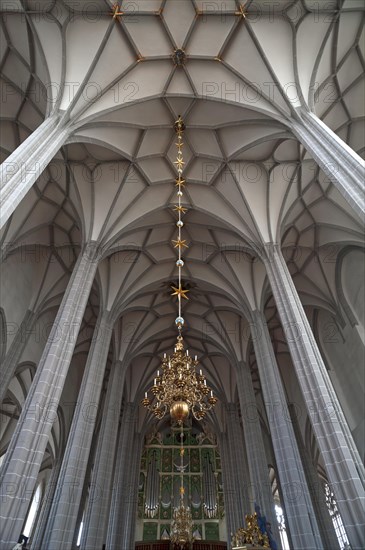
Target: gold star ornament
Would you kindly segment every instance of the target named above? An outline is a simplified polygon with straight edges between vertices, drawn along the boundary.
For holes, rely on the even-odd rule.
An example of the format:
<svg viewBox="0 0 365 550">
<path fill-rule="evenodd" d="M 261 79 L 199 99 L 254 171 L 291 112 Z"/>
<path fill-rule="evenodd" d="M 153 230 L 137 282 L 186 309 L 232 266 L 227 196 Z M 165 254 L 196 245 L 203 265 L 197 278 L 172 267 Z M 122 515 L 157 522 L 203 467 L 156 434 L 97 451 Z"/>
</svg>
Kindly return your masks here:
<svg viewBox="0 0 365 550">
<path fill-rule="evenodd" d="M 173 286 L 171 286 L 171 287 L 174 292 L 170 295 L 175 296 L 175 295 L 178 296 L 180 299 L 181 297 L 187 300 L 190 299 L 185 295 L 190 291 L 188 290 L 182 289 L 181 285 L 180 284 L 178 288 Z"/>
<path fill-rule="evenodd" d="M 120 16 L 124 15 L 124 12 L 120 11 L 121 9 L 118 3 L 117 3 L 112 6 L 112 11 L 113 19 L 115 19 Z"/>
<path fill-rule="evenodd" d="M 240 5 L 239 8 L 239 10 L 234 13 L 236 14 L 234 15 L 239 16 L 245 19 L 247 15 L 247 13 L 245 9 L 245 5 Z"/>
<path fill-rule="evenodd" d="M 185 184 L 185 179 L 184 179 L 180 177 L 176 179 L 176 186 L 178 186 L 180 188 L 182 185 L 184 188 Z"/>
<path fill-rule="evenodd" d="M 172 243 L 174 243 L 174 248 L 179 248 L 181 250 L 183 247 L 188 248 L 188 246 L 185 239 L 183 240 L 180 239 L 176 240 L 172 240 Z"/>
<path fill-rule="evenodd" d="M 175 205 L 174 210 L 174 211 L 179 212 L 183 214 L 185 214 L 187 212 L 187 208 L 186 208 L 182 206 Z"/>
<path fill-rule="evenodd" d="M 180 171 L 182 171 L 183 167 L 185 163 L 182 158 L 178 157 L 177 156 L 177 160 L 173 163 L 176 165 L 177 165 L 177 169 Z"/>
</svg>

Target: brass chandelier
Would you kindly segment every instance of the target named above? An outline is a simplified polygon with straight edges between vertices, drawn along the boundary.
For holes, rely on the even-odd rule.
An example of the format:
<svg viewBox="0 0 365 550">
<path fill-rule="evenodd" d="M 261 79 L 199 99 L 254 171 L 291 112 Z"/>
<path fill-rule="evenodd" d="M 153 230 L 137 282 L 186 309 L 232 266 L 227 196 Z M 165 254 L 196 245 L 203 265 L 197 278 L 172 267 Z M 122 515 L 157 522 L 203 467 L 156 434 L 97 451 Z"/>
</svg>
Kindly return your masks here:
<svg viewBox="0 0 365 550">
<path fill-rule="evenodd" d="M 179 507 L 174 509 L 173 514 L 173 520 L 171 526 L 171 532 L 170 537 L 170 541 L 183 547 L 187 544 L 193 542 L 192 527 L 192 517 L 191 512 L 189 507 L 185 507 L 184 505 L 180 505 Z"/>
<path fill-rule="evenodd" d="M 154 380 L 154 384 L 146 394 L 142 402 L 157 418 L 161 419 L 169 412 L 173 420 L 182 423 L 188 416 L 190 411 L 197 420 L 201 420 L 210 409 L 216 404 L 217 400 L 207 383 L 202 371 L 198 374 L 195 369 L 198 364 L 197 358 L 193 360 L 189 355 L 187 350 L 185 353 L 182 335 L 179 334 L 174 353 L 168 357 L 164 357 L 161 365 L 162 373 L 157 370 L 157 376 Z M 148 393 L 153 394 L 148 398 Z"/>
<path fill-rule="evenodd" d="M 177 155 L 175 163 L 177 174 L 176 182 L 177 192 L 177 203 L 174 207 L 174 211 L 179 215 L 176 224 L 178 231 L 177 239 L 171 241 L 178 252 L 176 263 L 178 270 L 178 287 L 172 286 L 172 296 L 178 296 L 178 316 L 174 322 L 178 330 L 177 342 L 173 354 L 167 357 L 165 353 L 161 365 L 161 370 L 157 371 L 153 386 L 147 391 L 141 403 L 159 419 L 170 413 L 172 419 L 182 425 L 191 412 L 196 420 L 201 420 L 205 415 L 217 402 L 212 390 L 207 384 L 206 379 L 201 370 L 197 372 L 198 361 L 196 355 L 193 361 L 187 349 L 185 352 L 183 338 L 181 333 L 185 323 L 182 313 L 182 299 L 189 300 L 186 294 L 190 291 L 182 288 L 182 270 L 184 263 L 182 256 L 182 250 L 187 247 L 186 239 L 182 239 L 182 229 L 184 225 L 182 217 L 187 211 L 186 207 L 182 206 L 183 189 L 186 183 L 183 177 L 183 168 L 185 164 L 182 151 L 185 126 L 180 115 L 174 126 L 177 138 Z"/>
<path fill-rule="evenodd" d="M 183 477 L 184 465 L 184 457 L 185 451 L 183 446 L 184 434 L 181 423 L 180 444 L 180 499 L 179 506 L 173 510 L 173 519 L 171 525 L 170 541 L 173 543 L 180 546 L 180 549 L 184 549 L 194 541 L 193 530 L 193 524 L 191 511 L 189 506 L 185 506 L 184 501 L 185 490 Z"/>
</svg>

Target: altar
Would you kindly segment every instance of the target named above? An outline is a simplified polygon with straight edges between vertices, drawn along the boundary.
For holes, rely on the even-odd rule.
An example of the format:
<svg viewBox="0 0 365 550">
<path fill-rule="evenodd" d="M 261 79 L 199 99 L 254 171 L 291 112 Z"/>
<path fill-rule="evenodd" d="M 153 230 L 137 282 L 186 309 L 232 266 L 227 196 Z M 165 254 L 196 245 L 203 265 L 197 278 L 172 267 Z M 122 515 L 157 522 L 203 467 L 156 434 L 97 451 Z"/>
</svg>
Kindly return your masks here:
<svg viewBox="0 0 365 550">
<path fill-rule="evenodd" d="M 246 528 L 239 528 L 231 538 L 232 550 L 257 550 L 265 548 L 268 549 L 276 550 L 277 546 L 271 535 L 271 528 L 268 529 L 268 525 L 266 521 L 266 517 L 261 515 L 260 508 L 257 504 L 255 507 L 256 511 L 254 514 L 248 514 L 245 516 Z"/>
</svg>

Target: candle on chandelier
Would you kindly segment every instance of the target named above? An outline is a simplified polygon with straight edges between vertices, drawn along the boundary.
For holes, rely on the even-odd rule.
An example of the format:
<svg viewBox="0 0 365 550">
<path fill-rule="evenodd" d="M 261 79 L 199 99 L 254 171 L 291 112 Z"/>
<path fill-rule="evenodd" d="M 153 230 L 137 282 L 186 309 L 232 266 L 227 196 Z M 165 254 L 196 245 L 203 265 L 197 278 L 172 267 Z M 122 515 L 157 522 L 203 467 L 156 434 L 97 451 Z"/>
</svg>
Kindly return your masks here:
<svg viewBox="0 0 365 550">
<path fill-rule="evenodd" d="M 147 392 L 145 392 L 145 399 L 147 399 Z"/>
<path fill-rule="evenodd" d="M 157 379 L 155 377 L 154 382 L 154 386 L 156 386 Z"/>
<path fill-rule="evenodd" d="M 208 385 L 207 384 L 206 379 L 204 379 L 204 386 Z"/>
<path fill-rule="evenodd" d="M 199 372 L 200 376 L 202 376 L 202 370 L 201 368 Z"/>
</svg>

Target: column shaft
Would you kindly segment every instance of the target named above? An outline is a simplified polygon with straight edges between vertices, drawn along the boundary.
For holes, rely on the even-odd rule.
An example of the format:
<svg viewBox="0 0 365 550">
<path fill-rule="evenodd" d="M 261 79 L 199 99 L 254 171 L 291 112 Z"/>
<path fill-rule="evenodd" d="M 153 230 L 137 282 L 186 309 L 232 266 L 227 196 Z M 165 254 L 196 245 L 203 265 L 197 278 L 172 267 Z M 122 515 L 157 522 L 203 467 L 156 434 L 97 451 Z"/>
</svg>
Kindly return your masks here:
<svg viewBox="0 0 365 550">
<path fill-rule="evenodd" d="M 134 439 L 136 410 L 136 406 L 132 403 L 127 403 L 124 408 L 122 416 L 115 466 L 112 495 L 106 541 L 106 550 L 131 550 L 120 546 L 124 536 L 122 520 L 125 504 L 124 502 L 126 487 L 129 478 L 128 461 L 127 456 L 131 454 L 131 443 Z"/>
<path fill-rule="evenodd" d="M 81 550 L 89 550 L 101 548 L 105 542 L 108 523 L 108 518 L 112 489 L 112 476 L 113 472 L 112 465 L 116 450 L 118 427 L 123 390 L 125 373 L 121 361 L 116 361 L 113 366 L 108 384 L 107 392 L 94 463 L 88 505 L 85 516 L 81 545 Z"/>
<path fill-rule="evenodd" d="M 312 497 L 313 507 L 315 511 L 324 548 L 327 549 L 339 550 L 340 547 L 325 499 L 324 487 L 320 481 L 317 471 L 313 463 L 308 449 L 305 447 L 294 407 L 290 405 L 290 413 L 296 438 L 298 443 L 298 447 L 308 484 Z"/>
<path fill-rule="evenodd" d="M 253 496 L 254 500 L 261 508 L 261 512 L 266 515 L 267 519 L 272 525 L 274 536 L 276 536 L 277 523 L 276 518 L 275 508 L 269 476 L 269 471 L 262 434 L 258 409 L 250 370 L 246 363 L 242 362 L 238 365 L 237 374 L 237 385 L 244 430 L 244 435 Z"/>
<path fill-rule="evenodd" d="M 61 550 L 71 549 L 84 483 L 97 414 L 112 332 L 110 321 L 110 315 L 108 311 L 102 311 L 99 315 L 87 361 L 76 408 L 73 418 L 60 473 L 58 480 L 57 497 L 53 502 L 44 539 L 44 549 Z"/>
<path fill-rule="evenodd" d="M 20 326 L 1 366 L 0 375 L 0 403 L 4 398 L 10 383 L 14 375 L 20 360 L 29 336 L 32 325 L 35 319 L 35 315 L 31 310 L 27 310 Z"/>
<path fill-rule="evenodd" d="M 0 206 L 0 230 L 14 212 L 17 206 L 67 139 L 69 132 L 68 128 L 60 124 L 58 116 L 53 116 L 46 119 L 3 163 L 0 168 L 1 193 Z"/>
<path fill-rule="evenodd" d="M 223 491 L 224 497 L 225 518 L 227 533 L 227 545 L 229 550 L 231 547 L 231 534 L 233 534 L 235 530 L 234 522 L 235 510 L 235 488 L 234 484 L 235 482 L 234 475 L 232 471 L 231 459 L 229 451 L 228 437 L 226 433 L 221 433 L 219 439 L 219 445 L 221 450 L 222 464 Z"/>
<path fill-rule="evenodd" d="M 293 122 L 293 132 L 343 196 L 362 219 L 364 219 L 365 211 L 364 183 L 365 175 L 365 165 L 363 160 L 324 123 L 313 113 L 303 110 L 302 109 L 301 114 L 302 123 Z"/>
<path fill-rule="evenodd" d="M 297 445 L 284 390 L 267 326 L 262 313 L 257 310 L 253 312 L 253 317 L 256 333 L 253 337 L 253 341 L 260 379 L 272 440 L 278 472 L 283 493 L 288 524 L 295 549 L 301 550 L 318 549 L 323 548 L 315 514 Z"/>
<path fill-rule="evenodd" d="M 84 482 L 83 487 L 81 494 L 79 507 L 76 518 L 75 522 L 75 526 L 72 543 L 72 548 L 75 549 L 77 545 L 78 536 L 83 518 L 84 512 L 88 497 L 88 479 L 89 481 L 88 473 L 90 477 L 89 464 L 88 467 Z"/>
<path fill-rule="evenodd" d="M 243 431 L 239 421 L 238 411 L 236 404 L 230 403 L 226 406 L 227 414 L 227 428 L 228 446 L 230 458 L 230 471 L 233 472 L 234 480 L 233 484 L 234 490 L 235 508 L 234 515 L 231 522 L 233 532 L 236 532 L 238 528 L 244 526 L 245 515 L 250 512 L 250 503 L 248 491 L 250 483 L 243 438 Z"/>
<path fill-rule="evenodd" d="M 128 480 L 125 484 L 124 513 L 122 519 L 124 526 L 122 529 L 123 533 L 123 537 L 121 541 L 121 546 L 115 550 L 129 550 L 134 548 L 135 542 L 135 533 L 138 498 L 138 487 L 140 468 L 141 455 L 143 444 L 143 438 L 141 433 L 135 432 L 133 442 L 132 449 L 128 456 L 128 469 L 129 473 Z"/>
<path fill-rule="evenodd" d="M 89 499 L 90 485 L 92 467 L 94 460 L 96 450 L 98 435 L 95 433 L 97 429 L 95 425 L 95 428 L 88 460 L 86 472 L 83 484 L 82 494 L 81 495 L 79 508 L 75 525 L 72 547 L 74 550 L 76 547 L 80 528 L 84 518 L 84 514 L 88 504 Z M 105 393 L 102 389 L 102 394 L 100 401 L 100 410 L 104 404 L 104 399 L 105 395 L 103 395 Z M 100 418 L 98 418 L 98 422 L 100 422 Z"/>
<path fill-rule="evenodd" d="M 43 502 L 41 511 L 39 516 L 34 534 L 31 538 L 31 542 L 32 548 L 37 549 L 42 549 L 43 539 L 51 508 L 54 498 L 56 498 L 56 494 L 57 482 L 61 467 L 62 463 L 62 459 L 56 462 L 53 466 L 52 472 L 48 483 L 46 489 L 45 494 L 43 498 Z"/>
<path fill-rule="evenodd" d="M 96 248 L 90 244 L 80 255 L 73 272 L 38 366 L 37 371 L 7 451 L 0 478 L 0 492 L 3 500 L 0 509 L 1 535 L 0 548 L 7 548 L 16 543 L 19 537 L 37 479 L 38 474 L 55 417 L 78 334 L 97 267 Z"/>
<path fill-rule="evenodd" d="M 309 323 L 280 249 L 277 245 L 268 245 L 265 265 L 290 352 L 307 409 L 332 489 L 336 497 L 339 509 L 352 549 L 362 549 L 365 544 L 365 510 L 364 503 L 365 497 L 364 488 L 365 480 L 364 469 L 338 400 L 333 388 L 310 327 Z"/>
</svg>

